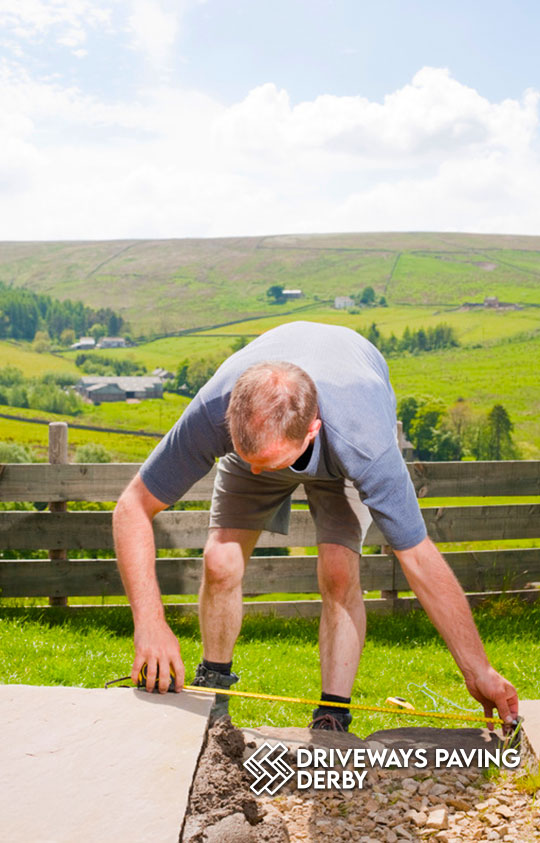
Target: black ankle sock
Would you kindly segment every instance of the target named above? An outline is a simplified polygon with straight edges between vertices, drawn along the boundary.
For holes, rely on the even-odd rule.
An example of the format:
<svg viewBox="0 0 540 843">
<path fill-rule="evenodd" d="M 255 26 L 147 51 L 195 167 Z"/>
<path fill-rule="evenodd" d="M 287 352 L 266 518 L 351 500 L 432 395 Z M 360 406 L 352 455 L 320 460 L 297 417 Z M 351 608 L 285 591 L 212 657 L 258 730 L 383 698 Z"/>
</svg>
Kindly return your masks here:
<svg viewBox="0 0 540 843">
<path fill-rule="evenodd" d="M 349 709 L 344 707 L 325 706 L 323 702 L 337 702 L 347 704 L 351 703 L 351 697 L 348 698 L 323 692 L 321 694 L 321 702 L 319 706 L 319 712 L 324 713 L 331 713 L 337 716 L 341 713 L 345 714 L 349 713 Z"/>
<path fill-rule="evenodd" d="M 202 663 L 204 667 L 210 670 L 217 672 L 224 675 L 231 675 L 232 661 L 225 663 L 214 662 L 208 661 L 203 658 Z"/>
</svg>

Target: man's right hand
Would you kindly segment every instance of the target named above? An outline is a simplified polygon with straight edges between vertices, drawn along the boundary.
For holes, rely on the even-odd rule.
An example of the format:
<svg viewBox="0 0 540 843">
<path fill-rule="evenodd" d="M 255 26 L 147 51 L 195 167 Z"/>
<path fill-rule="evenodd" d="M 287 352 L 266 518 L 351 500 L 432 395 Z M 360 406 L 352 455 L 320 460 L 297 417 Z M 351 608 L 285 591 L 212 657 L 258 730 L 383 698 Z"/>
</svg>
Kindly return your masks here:
<svg viewBox="0 0 540 843">
<path fill-rule="evenodd" d="M 145 486 L 138 473 L 121 496 L 113 514 L 113 530 L 119 571 L 132 609 L 135 627 L 135 658 L 131 675 L 134 682 L 138 681 L 139 673 L 144 663 L 148 665 L 146 687 L 150 693 L 154 690 L 157 671 L 159 667 L 159 691 L 165 693 L 169 687 L 171 670 L 175 675 L 175 691 L 180 692 L 184 682 L 184 669 L 180 654 L 180 648 L 176 637 L 166 622 L 155 567 L 156 553 L 152 522 L 156 514 L 166 508 L 167 504 L 155 497 Z"/>
<path fill-rule="evenodd" d="M 166 693 L 169 687 L 171 674 L 175 675 L 175 691 L 180 692 L 184 686 L 185 669 L 181 658 L 179 642 L 175 635 L 164 619 L 147 624 L 139 623 L 135 629 L 134 641 L 136 653 L 131 674 L 132 682 L 137 683 L 140 671 L 145 663 L 147 664 L 146 690 L 150 692 L 154 691 L 158 667 L 159 669 L 159 693 Z"/>
</svg>

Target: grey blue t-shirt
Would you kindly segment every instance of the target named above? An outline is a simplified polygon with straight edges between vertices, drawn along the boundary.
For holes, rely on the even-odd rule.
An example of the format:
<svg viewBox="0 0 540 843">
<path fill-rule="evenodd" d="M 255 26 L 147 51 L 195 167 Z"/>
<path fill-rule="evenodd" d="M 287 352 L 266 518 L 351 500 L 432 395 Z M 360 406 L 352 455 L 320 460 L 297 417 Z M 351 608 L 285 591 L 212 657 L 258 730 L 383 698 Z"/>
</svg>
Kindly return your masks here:
<svg viewBox="0 0 540 843">
<path fill-rule="evenodd" d="M 385 360 L 374 346 L 354 331 L 344 327 L 308 322 L 294 322 L 270 330 L 227 359 L 198 393 L 176 423 L 140 468 L 142 480 L 150 492 L 168 506 L 183 496 L 193 484 L 210 470 L 216 458 L 234 450 L 226 425 L 225 416 L 232 388 L 240 375 L 253 364 L 268 360 L 281 360 L 296 364 L 309 374 L 317 387 L 319 414 L 322 424 L 307 465 L 297 472 L 300 484 L 304 479 L 345 477 L 352 481 L 390 545 L 398 550 L 413 547 L 425 538 L 426 532 L 412 483 L 397 444 L 396 433 L 396 404 Z"/>
</svg>

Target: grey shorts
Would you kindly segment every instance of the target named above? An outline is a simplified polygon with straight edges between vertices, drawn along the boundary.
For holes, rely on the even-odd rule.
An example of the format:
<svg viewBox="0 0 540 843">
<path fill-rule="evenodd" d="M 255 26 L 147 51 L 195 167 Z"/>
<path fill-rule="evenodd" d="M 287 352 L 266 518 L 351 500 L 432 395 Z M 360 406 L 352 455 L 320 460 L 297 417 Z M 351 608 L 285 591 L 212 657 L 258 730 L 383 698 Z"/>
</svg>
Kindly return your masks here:
<svg viewBox="0 0 540 843">
<path fill-rule="evenodd" d="M 248 465 L 232 452 L 219 460 L 212 498 L 210 516 L 210 527 L 271 531 L 287 535 L 290 517 L 291 495 L 300 484 L 304 485 L 310 511 L 315 524 L 317 544 L 332 543 L 345 546 L 360 554 L 363 539 L 372 520 L 368 508 L 361 502 L 359 494 L 350 481 L 344 478 L 332 479 L 299 479 L 299 474 L 289 468 L 253 475 Z"/>
</svg>

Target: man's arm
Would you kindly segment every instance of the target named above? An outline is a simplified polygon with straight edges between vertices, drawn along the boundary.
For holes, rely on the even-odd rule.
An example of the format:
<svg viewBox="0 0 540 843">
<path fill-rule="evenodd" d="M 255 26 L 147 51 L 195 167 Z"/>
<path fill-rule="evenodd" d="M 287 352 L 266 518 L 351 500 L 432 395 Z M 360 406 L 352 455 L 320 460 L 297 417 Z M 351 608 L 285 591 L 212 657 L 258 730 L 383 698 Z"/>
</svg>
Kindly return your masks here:
<svg viewBox="0 0 540 843">
<path fill-rule="evenodd" d="M 135 631 L 134 637 L 135 655 L 131 676 L 135 683 L 142 665 L 146 662 L 148 666 L 146 690 L 153 691 L 157 669 L 159 665 L 159 692 L 166 692 L 169 685 L 169 675 L 171 667 L 176 675 L 175 691 L 181 691 L 184 681 L 184 670 L 178 640 L 166 622 L 155 570 L 155 545 L 152 524 L 155 515 L 167 506 L 149 492 L 138 474 L 122 494 L 113 513 L 113 533 L 118 565 L 124 587 L 132 608 Z"/>
<path fill-rule="evenodd" d="M 518 699 L 516 689 L 490 665 L 474 621 L 465 595 L 453 573 L 431 540 L 427 537 L 419 544 L 407 550 L 394 551 L 400 562 L 407 580 L 419 599 L 428 615 L 444 639 L 464 677 L 468 689 L 472 696 L 482 704 L 487 717 L 491 716 L 495 706 L 505 724 L 511 724 L 518 714 Z"/>
</svg>

